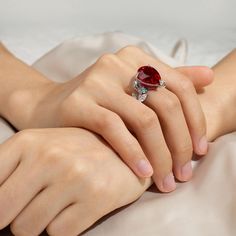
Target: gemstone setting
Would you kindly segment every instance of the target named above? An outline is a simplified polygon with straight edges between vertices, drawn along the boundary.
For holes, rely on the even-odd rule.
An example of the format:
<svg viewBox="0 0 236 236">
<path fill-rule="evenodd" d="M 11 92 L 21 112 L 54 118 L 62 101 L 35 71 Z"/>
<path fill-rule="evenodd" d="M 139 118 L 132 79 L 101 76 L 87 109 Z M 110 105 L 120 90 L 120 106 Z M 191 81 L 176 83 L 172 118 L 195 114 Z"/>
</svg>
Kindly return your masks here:
<svg viewBox="0 0 236 236">
<path fill-rule="evenodd" d="M 161 77 L 157 70 L 154 68 L 148 65 L 149 66 L 143 66 L 139 68 L 137 73 L 136 78 L 140 83 L 140 85 L 148 89 L 149 90 L 154 90 L 159 86 L 161 85 L 160 82 L 162 83 Z"/>
<path fill-rule="evenodd" d="M 135 92 L 132 93 L 132 96 L 136 98 L 138 101 L 143 102 L 145 101 L 148 96 L 148 91 L 151 90 L 157 90 L 158 87 L 166 87 L 166 84 L 164 80 L 162 80 L 160 75 L 157 70 L 149 65 L 147 66 L 143 66 L 139 68 L 136 75 L 133 83 L 133 87 L 135 91 Z"/>
</svg>

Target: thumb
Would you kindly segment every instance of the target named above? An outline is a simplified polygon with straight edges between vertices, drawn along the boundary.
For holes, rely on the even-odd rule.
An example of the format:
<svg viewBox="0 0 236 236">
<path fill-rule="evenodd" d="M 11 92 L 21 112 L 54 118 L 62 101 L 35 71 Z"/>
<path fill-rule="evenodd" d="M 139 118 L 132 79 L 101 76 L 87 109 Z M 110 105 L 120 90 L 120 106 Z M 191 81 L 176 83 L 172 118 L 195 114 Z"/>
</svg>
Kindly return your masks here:
<svg viewBox="0 0 236 236">
<path fill-rule="evenodd" d="M 189 78 L 193 83 L 196 89 L 199 89 L 208 85 L 212 83 L 214 78 L 214 74 L 213 70 L 208 67 L 204 66 L 183 66 L 181 67 L 177 67 L 176 69 L 183 74 Z"/>
</svg>

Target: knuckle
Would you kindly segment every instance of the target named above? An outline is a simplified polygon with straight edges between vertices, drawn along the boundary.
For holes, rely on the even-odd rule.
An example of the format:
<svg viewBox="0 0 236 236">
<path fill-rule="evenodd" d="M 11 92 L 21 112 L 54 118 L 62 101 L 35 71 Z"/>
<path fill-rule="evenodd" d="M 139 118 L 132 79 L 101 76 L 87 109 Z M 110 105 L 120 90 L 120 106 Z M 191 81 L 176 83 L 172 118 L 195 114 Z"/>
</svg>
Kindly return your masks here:
<svg viewBox="0 0 236 236">
<path fill-rule="evenodd" d="M 85 88 L 89 90 L 89 91 L 93 91 L 98 85 L 100 87 L 103 81 L 102 79 L 101 81 L 101 73 L 99 69 L 95 67 L 89 71 L 86 76 L 81 79 L 80 84 L 77 89 L 72 93 L 76 94 L 76 98 L 78 99 L 79 92 L 78 94 L 78 92 L 80 88 Z M 100 61 L 98 66 L 102 67 L 101 66 Z"/>
<path fill-rule="evenodd" d="M 104 112 L 102 113 L 96 117 L 94 122 L 95 126 L 98 130 L 108 130 L 113 128 L 119 121 L 120 124 L 121 118 L 117 114 L 110 112 Z"/>
<path fill-rule="evenodd" d="M 41 155 L 37 155 L 37 159 L 35 162 L 34 169 L 41 169 L 45 170 L 47 169 L 54 168 L 55 172 L 57 167 L 63 167 L 63 169 L 66 169 L 65 162 L 65 156 L 67 156 L 67 153 L 65 153 L 65 150 L 57 145 L 52 145 L 54 146 L 49 145 L 51 146 L 45 146 L 44 150 L 39 154 Z M 37 171 L 35 170 L 35 174 Z M 58 168 L 60 169 L 62 168 Z"/>
<path fill-rule="evenodd" d="M 45 159 L 49 162 L 57 163 L 60 159 L 60 157 L 64 156 L 64 154 L 65 150 L 57 145 L 53 145 L 51 146 L 52 145 L 48 146 L 48 147 L 44 149 L 44 151 L 42 155 L 42 159 L 44 159 L 45 161 Z"/>
<path fill-rule="evenodd" d="M 80 159 L 79 163 L 76 157 L 76 159 L 70 157 L 74 157 L 74 153 L 73 155 L 69 152 L 65 152 L 65 150 L 60 151 L 60 149 L 56 149 L 52 150 L 52 148 L 46 155 L 42 155 L 42 156 L 39 161 L 37 161 L 36 165 L 31 167 L 37 175 L 42 175 L 46 172 L 50 172 L 50 178 L 57 178 L 57 181 L 66 186 L 68 186 L 72 184 L 75 184 L 82 181 L 82 182 L 87 183 L 88 180 L 91 174 L 94 169 L 91 160 L 80 158 Z"/>
<path fill-rule="evenodd" d="M 122 52 L 130 54 L 133 53 L 138 53 L 143 52 L 139 47 L 132 45 L 128 45 L 121 49 Z"/>
<path fill-rule="evenodd" d="M 19 131 L 18 134 L 17 132 L 15 136 L 14 136 L 16 140 L 17 140 L 21 143 L 29 143 L 35 140 L 34 139 L 34 138 L 37 132 L 38 131 L 34 130 L 27 129 L 25 130 Z"/>
<path fill-rule="evenodd" d="M 51 145 L 53 146 L 49 146 L 45 151 L 44 149 L 44 156 L 48 157 L 49 158 L 53 158 L 58 156 L 61 155 L 62 151 L 63 153 L 63 149 L 60 147 L 55 145 Z"/>
<path fill-rule="evenodd" d="M 184 145 L 177 147 L 179 148 L 175 151 L 175 155 L 181 156 L 181 157 L 185 156 L 186 157 L 191 158 L 193 152 L 193 148 L 191 143 L 189 143 Z"/>
<path fill-rule="evenodd" d="M 168 111 L 169 113 L 173 113 L 173 111 L 180 110 L 181 108 L 181 104 L 177 96 L 173 94 L 172 95 L 167 97 L 164 99 L 163 99 L 162 103 L 164 103 L 164 106 L 167 112 Z"/>
<path fill-rule="evenodd" d="M 91 180 L 88 184 L 88 186 L 90 194 L 91 197 L 95 197 L 95 199 L 98 199 L 100 197 L 106 196 L 108 192 L 108 181 L 103 178 L 101 179 L 94 179 L 93 181 Z"/>
<path fill-rule="evenodd" d="M 105 65 L 111 66 L 109 65 L 113 64 L 117 62 L 117 56 L 111 53 L 106 53 L 99 57 L 96 63 L 96 64 L 100 65 L 104 65 L 107 66 Z"/>
<path fill-rule="evenodd" d="M 74 164 L 70 166 L 66 172 L 67 172 L 67 175 L 65 177 L 69 182 L 75 180 L 77 183 L 78 179 L 80 181 L 84 180 L 85 182 L 87 178 L 86 178 L 89 174 L 90 173 L 90 169 L 88 164 L 84 164 L 82 161 L 78 164 Z"/>
<path fill-rule="evenodd" d="M 179 85 L 181 90 L 184 91 L 190 91 L 194 90 L 194 88 L 193 84 L 189 79 L 185 78 L 181 79 L 180 78 Z"/>
<path fill-rule="evenodd" d="M 142 110 L 140 114 L 142 114 L 142 116 L 137 116 L 138 118 L 136 119 L 137 123 L 137 125 L 138 127 L 143 129 L 147 129 L 151 128 L 156 125 L 158 121 L 156 113 L 152 110 L 150 109 L 146 109 L 146 108 Z"/>
<path fill-rule="evenodd" d="M 124 159 L 128 161 L 129 161 L 133 162 L 134 160 L 134 159 L 138 158 L 136 159 L 144 158 L 143 152 L 142 154 L 141 151 L 142 150 L 139 143 L 131 138 L 127 138 L 122 141 L 122 145 L 127 148 L 128 153 L 127 156 L 121 157 Z"/>
</svg>

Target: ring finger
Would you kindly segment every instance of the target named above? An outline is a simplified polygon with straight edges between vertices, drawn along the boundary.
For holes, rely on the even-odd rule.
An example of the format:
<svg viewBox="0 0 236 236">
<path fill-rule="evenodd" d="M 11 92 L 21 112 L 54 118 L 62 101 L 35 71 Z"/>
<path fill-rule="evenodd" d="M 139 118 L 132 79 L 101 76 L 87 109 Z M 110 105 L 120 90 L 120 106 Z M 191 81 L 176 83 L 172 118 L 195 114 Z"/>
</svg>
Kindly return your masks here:
<svg viewBox="0 0 236 236">
<path fill-rule="evenodd" d="M 162 88 L 157 91 L 150 91 L 145 103 L 157 113 L 159 118 L 165 139 L 171 153 L 173 161 L 173 168 L 175 176 L 181 181 L 185 181 L 189 180 L 192 176 L 191 157 L 192 159 L 192 143 L 191 138 L 185 119 L 180 102 L 176 96 L 165 88 Z"/>
<path fill-rule="evenodd" d="M 93 213 L 94 211 L 93 209 L 89 209 L 89 206 L 84 204 L 75 203 L 75 204 L 69 206 L 65 209 L 48 225 L 47 230 L 48 234 L 50 235 L 65 236 L 65 235 L 76 236 L 78 235 L 94 223 L 97 219 Z"/>
<path fill-rule="evenodd" d="M 69 205 L 68 202 L 68 198 L 72 201 L 70 192 L 65 190 L 65 186 L 60 186 L 60 183 L 55 186 L 50 186 L 46 188 L 33 199 L 30 203 L 15 219 L 11 224 L 11 231 L 16 235 L 22 235 L 26 234 L 35 235 L 39 235 L 46 227 L 56 216 L 59 212 Z M 63 196 L 59 197 L 62 189 L 63 189 Z"/>
<path fill-rule="evenodd" d="M 151 177 L 153 173 L 153 169 L 141 147 L 137 140 L 130 132 L 127 128 L 122 119 L 116 114 L 110 110 L 98 105 L 94 105 L 89 109 L 88 116 L 85 116 L 85 120 L 82 119 L 81 126 L 87 129 L 89 129 L 103 136 L 103 137 L 118 153 L 126 164 L 140 177 Z M 92 119 L 86 119 L 89 115 Z"/>
<path fill-rule="evenodd" d="M 174 178 L 172 172 L 172 162 L 171 155 L 165 141 L 159 121 L 157 116 L 154 111 L 143 104 L 138 102 L 132 97 L 129 95 L 125 94 L 120 91 L 113 95 L 109 100 L 109 102 L 103 104 L 106 108 L 118 114 L 124 121 L 129 129 L 134 132 L 136 136 L 146 155 L 151 163 L 154 170 L 153 178 L 157 186 L 161 191 L 165 192 L 169 192 L 175 189 L 175 183 Z"/>
<path fill-rule="evenodd" d="M 137 69 L 145 64 L 149 64 L 157 68 L 163 78 L 167 83 L 168 89 L 174 93 L 178 98 L 181 103 L 186 121 L 191 135 L 194 150 L 196 154 L 202 155 L 206 154 L 208 145 L 206 137 L 206 129 L 205 118 L 198 99 L 196 91 L 191 81 L 185 76 L 179 72 L 170 67 L 159 60 L 150 56 L 144 52 L 140 49 L 130 46 L 132 47 L 127 47 L 117 52 L 116 55 L 128 65 L 132 67 Z M 126 88 L 130 86 L 128 82 L 126 84 Z"/>
</svg>

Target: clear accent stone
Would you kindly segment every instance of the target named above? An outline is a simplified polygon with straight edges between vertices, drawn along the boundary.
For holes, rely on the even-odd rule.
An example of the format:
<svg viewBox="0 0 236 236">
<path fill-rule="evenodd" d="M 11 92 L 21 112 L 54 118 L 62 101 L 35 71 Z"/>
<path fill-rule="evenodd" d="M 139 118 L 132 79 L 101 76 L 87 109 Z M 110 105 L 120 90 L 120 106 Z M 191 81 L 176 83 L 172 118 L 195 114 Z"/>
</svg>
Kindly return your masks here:
<svg viewBox="0 0 236 236">
<path fill-rule="evenodd" d="M 166 87 L 166 84 L 164 80 L 160 80 L 159 83 L 159 87 Z"/>
<path fill-rule="evenodd" d="M 136 90 L 138 87 L 138 81 L 136 79 L 134 82 L 134 85 L 133 85 Z"/>
<path fill-rule="evenodd" d="M 140 82 L 136 80 L 135 80 L 133 85 L 136 92 L 132 93 L 132 96 L 136 98 L 137 100 L 141 102 L 145 101 L 145 100 L 147 97 L 148 89 L 142 86 Z"/>
<path fill-rule="evenodd" d="M 145 101 L 148 95 L 147 94 L 147 93 L 143 94 L 138 94 L 137 99 L 138 101 L 143 102 Z"/>
</svg>

